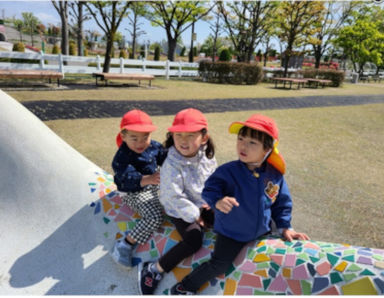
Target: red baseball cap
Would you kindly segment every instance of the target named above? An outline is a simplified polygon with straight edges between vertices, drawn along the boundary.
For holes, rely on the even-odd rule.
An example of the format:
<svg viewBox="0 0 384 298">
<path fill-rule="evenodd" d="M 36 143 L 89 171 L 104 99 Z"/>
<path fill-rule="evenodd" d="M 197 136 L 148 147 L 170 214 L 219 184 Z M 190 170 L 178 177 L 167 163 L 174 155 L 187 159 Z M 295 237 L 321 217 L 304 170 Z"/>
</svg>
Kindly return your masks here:
<svg viewBox="0 0 384 298">
<path fill-rule="evenodd" d="M 278 129 L 276 124 L 273 119 L 263 115 L 259 114 L 255 114 L 250 117 L 244 122 L 233 122 L 229 127 L 229 132 L 234 134 L 238 134 L 240 130 L 243 126 L 249 127 L 255 130 L 261 131 L 271 136 L 274 140 L 273 150 L 267 160 L 267 162 L 273 166 L 284 175 L 286 169 L 286 165 L 284 160 L 282 156 L 279 152 L 277 148 L 278 140 Z"/>
<path fill-rule="evenodd" d="M 120 131 L 116 138 L 116 142 L 118 147 L 120 147 L 122 143 L 122 139 L 120 133 L 123 129 L 126 129 L 131 131 L 142 132 L 153 132 L 157 127 L 153 125 L 152 121 L 149 115 L 142 111 L 137 109 L 135 109 L 128 112 L 122 117 L 120 125 Z"/>
<path fill-rule="evenodd" d="M 175 117 L 171 127 L 168 128 L 168 131 L 173 132 L 196 132 L 201 130 L 204 128 L 208 129 L 208 124 L 206 119 L 202 112 L 196 109 L 188 108 L 178 112 Z"/>
</svg>

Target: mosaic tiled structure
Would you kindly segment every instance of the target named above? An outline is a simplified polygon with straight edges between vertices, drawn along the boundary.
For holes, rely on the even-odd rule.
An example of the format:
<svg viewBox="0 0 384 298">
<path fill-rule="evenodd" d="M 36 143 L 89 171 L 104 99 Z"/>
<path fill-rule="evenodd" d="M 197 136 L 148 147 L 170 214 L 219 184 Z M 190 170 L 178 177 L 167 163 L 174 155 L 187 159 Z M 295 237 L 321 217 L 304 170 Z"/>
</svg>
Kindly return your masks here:
<svg viewBox="0 0 384 298">
<path fill-rule="evenodd" d="M 346 244 L 338 244 L 315 241 L 301 241 L 285 242 L 278 238 L 270 237 L 249 244 L 243 249 L 228 272 L 204 285 L 202 288 L 214 287 L 217 294 L 242 295 L 292 294 L 297 295 L 352 295 L 361 294 L 368 295 L 384 293 L 384 250 L 353 246 Z M 135 225 L 139 216 L 122 203 L 121 199 L 116 191 L 112 176 L 105 172 L 95 174 L 95 181 L 89 182 L 90 191 L 98 194 L 98 199 L 91 204 L 94 214 L 100 216 L 105 223 L 106 231 L 101 231 L 113 244 L 114 239 L 122 237 Z M 166 252 L 180 240 L 180 236 L 170 222 L 166 220 L 160 230 L 144 245 L 138 246 L 134 260 L 135 264 L 144 261 L 157 258 Z M 211 230 L 205 233 L 203 246 L 196 254 L 183 261 L 172 272 L 176 280 L 180 280 L 194 268 L 209 259 L 214 245 L 215 235 Z M 162 292 L 168 294 L 168 288 Z M 115 232 L 111 234 L 111 226 Z"/>
</svg>

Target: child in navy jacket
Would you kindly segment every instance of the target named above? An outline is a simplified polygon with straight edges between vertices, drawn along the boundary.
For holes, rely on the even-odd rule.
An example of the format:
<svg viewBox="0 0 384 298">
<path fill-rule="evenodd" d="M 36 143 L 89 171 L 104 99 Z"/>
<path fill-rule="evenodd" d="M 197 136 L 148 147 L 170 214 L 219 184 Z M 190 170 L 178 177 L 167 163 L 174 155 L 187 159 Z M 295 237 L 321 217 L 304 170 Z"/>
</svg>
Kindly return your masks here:
<svg viewBox="0 0 384 298">
<path fill-rule="evenodd" d="M 161 144 L 151 139 L 151 134 L 156 128 L 152 123 L 151 119 L 145 112 L 138 110 L 131 110 L 124 115 L 121 121 L 120 128 L 120 132 L 117 136 L 116 141 L 119 148 L 116 153 L 113 160 L 112 165 L 115 174 L 113 178 L 119 192 L 121 192 L 123 203 L 129 206 L 139 213 L 141 218 L 133 229 L 128 233 L 124 239 L 116 241 L 112 253 L 113 259 L 118 263 L 126 267 L 132 267 L 132 252 L 137 243 L 144 244 L 151 237 L 152 233 L 160 227 L 163 221 L 163 212 L 158 195 L 160 179 L 160 174 L 157 168 L 162 165 L 166 157 L 167 151 Z"/>
<path fill-rule="evenodd" d="M 291 228 L 291 223 L 292 200 L 286 183 L 283 176 L 285 169 L 285 162 L 277 150 L 278 131 L 275 122 L 264 115 L 252 115 L 246 122 L 235 122 L 230 125 L 229 132 L 238 134 L 237 143 L 237 152 L 239 159 L 220 166 L 207 180 L 202 194 L 203 198 L 215 212 L 214 230 L 218 233 L 211 259 L 198 267 L 180 282 L 172 287 L 171 294 L 175 295 L 188 294 L 195 294 L 204 283 L 221 274 L 226 272 L 242 248 L 248 243 L 270 232 L 271 220 L 273 220 L 282 236 L 288 241 L 295 239 L 308 240 L 308 236 L 303 233 L 298 233 Z"/>
</svg>

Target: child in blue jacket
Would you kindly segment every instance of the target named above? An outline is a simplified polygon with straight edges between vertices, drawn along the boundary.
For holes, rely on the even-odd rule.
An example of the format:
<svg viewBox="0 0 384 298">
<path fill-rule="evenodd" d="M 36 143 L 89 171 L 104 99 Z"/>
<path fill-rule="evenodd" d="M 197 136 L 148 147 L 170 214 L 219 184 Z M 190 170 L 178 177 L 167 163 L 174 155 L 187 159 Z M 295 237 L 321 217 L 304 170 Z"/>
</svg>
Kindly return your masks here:
<svg viewBox="0 0 384 298">
<path fill-rule="evenodd" d="M 262 115 L 254 114 L 246 122 L 235 122 L 230 125 L 229 132 L 237 134 L 237 152 L 239 159 L 222 165 L 206 181 L 202 196 L 204 200 L 208 203 L 215 213 L 214 229 L 217 235 L 214 251 L 210 260 L 200 265 L 181 281 L 171 288 L 171 294 L 176 295 L 195 294 L 204 283 L 221 274 L 225 273 L 243 247 L 248 243 L 270 232 L 272 219 L 282 236 L 288 241 L 295 239 L 308 240 L 307 234 L 295 232 L 291 227 L 291 220 L 292 202 L 288 187 L 284 179 L 285 163 L 282 157 L 277 151 L 278 129 L 273 119 Z"/>
</svg>

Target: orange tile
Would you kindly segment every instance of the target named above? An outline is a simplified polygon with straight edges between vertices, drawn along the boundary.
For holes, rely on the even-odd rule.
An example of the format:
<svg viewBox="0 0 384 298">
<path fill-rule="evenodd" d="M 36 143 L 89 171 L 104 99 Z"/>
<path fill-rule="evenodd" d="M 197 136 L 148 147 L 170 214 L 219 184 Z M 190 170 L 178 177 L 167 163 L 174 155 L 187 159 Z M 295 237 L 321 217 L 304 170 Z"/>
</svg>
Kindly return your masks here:
<svg viewBox="0 0 384 298">
<path fill-rule="evenodd" d="M 228 278 L 225 283 L 223 295 L 234 295 L 236 290 L 236 281 L 232 279 Z"/>
<path fill-rule="evenodd" d="M 337 265 L 334 269 L 340 272 L 343 272 L 345 269 L 348 263 L 346 261 L 342 261 L 341 263 Z"/>
<path fill-rule="evenodd" d="M 268 277 L 268 273 L 266 269 L 261 269 L 263 270 L 258 270 L 253 273 L 256 275 L 262 276 L 266 278 Z"/>
<path fill-rule="evenodd" d="M 106 199 L 104 198 L 103 197 L 102 202 L 104 213 L 108 213 L 108 211 L 112 208 L 112 204 Z"/>
<path fill-rule="evenodd" d="M 178 230 L 174 230 L 174 232 L 173 230 L 169 236 L 170 239 L 177 241 L 181 241 L 182 239 L 182 238 L 178 232 L 176 231 Z"/>
<path fill-rule="evenodd" d="M 283 268 L 283 269 L 282 273 L 285 278 L 291 278 L 291 268 Z"/>
<path fill-rule="evenodd" d="M 269 255 L 268 257 L 266 254 L 258 254 L 254 257 L 253 262 L 259 263 L 257 262 L 263 262 L 270 261 Z"/>
<path fill-rule="evenodd" d="M 177 281 L 179 282 L 192 271 L 192 268 L 183 268 L 177 267 L 173 269 L 172 272 L 174 275 Z"/>
</svg>

